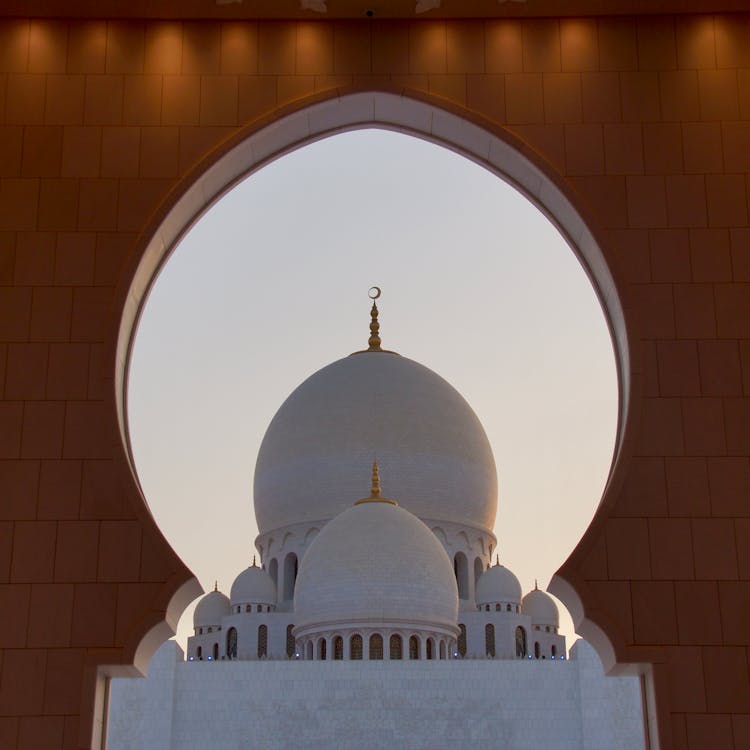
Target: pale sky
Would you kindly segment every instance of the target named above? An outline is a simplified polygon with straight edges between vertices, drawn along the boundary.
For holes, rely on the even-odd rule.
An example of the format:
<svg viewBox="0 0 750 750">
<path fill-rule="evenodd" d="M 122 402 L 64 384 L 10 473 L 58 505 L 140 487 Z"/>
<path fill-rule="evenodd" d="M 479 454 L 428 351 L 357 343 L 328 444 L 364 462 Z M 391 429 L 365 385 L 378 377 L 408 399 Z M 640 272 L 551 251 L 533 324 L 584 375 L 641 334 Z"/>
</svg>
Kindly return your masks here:
<svg viewBox="0 0 750 750">
<path fill-rule="evenodd" d="M 384 290 L 379 301 L 382 345 L 429 366 L 460 391 L 481 419 L 494 451 L 499 481 L 499 507 L 495 530 L 501 562 L 516 573 L 526 593 L 537 579 L 543 589 L 582 535 L 599 503 L 611 463 L 617 419 L 617 377 L 611 341 L 598 299 L 582 267 L 560 234 L 532 204 L 490 172 L 443 148 L 401 134 L 366 129 L 332 137 L 289 154 L 247 178 L 206 213 L 181 242 L 154 285 L 141 319 L 133 349 L 128 396 L 129 429 L 137 471 L 150 509 L 170 542 L 208 591 L 217 582 L 228 596 L 233 579 L 251 562 L 257 528 L 253 511 L 252 482 L 256 455 L 267 425 L 288 394 L 314 371 L 366 345 L 369 320 L 368 288 L 376 284 Z M 192 628 L 192 605 L 179 621 L 178 638 L 183 645 Z M 572 622 L 561 604 L 561 627 L 572 646 Z"/>
</svg>

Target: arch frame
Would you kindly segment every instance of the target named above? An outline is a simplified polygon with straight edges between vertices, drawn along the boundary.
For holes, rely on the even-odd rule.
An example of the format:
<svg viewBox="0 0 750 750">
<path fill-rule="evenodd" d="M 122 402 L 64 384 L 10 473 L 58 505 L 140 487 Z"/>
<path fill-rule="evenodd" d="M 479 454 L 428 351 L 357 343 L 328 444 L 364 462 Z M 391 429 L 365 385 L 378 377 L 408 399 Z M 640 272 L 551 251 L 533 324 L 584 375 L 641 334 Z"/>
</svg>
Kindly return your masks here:
<svg viewBox="0 0 750 750">
<path fill-rule="evenodd" d="M 165 263 L 182 238 L 214 203 L 241 181 L 283 155 L 323 138 L 358 129 L 379 128 L 411 135 L 447 148 L 484 167 L 522 193 L 556 226 L 583 267 L 599 299 L 610 331 L 615 353 L 620 397 L 614 455 L 602 499 L 586 532 L 551 581 L 549 588 L 570 609 L 576 629 L 593 644 L 607 671 L 647 671 L 647 664 L 663 661 L 660 648 L 638 648 L 628 645 L 618 626 L 601 611 L 582 603 L 596 601 L 579 571 L 581 563 L 594 544 L 595 532 L 602 524 L 623 482 L 638 425 L 642 379 L 637 330 L 602 249 L 603 233 L 586 205 L 553 167 L 510 131 L 483 116 L 432 95 L 387 84 L 327 90 L 278 108 L 244 126 L 216 146 L 171 189 L 142 230 L 117 286 L 108 355 L 112 376 L 114 416 L 118 425 L 122 460 L 127 464 L 143 505 L 136 512 L 151 516 L 135 468 L 127 421 L 127 386 L 133 341 L 148 294 Z M 146 665 L 163 638 L 148 636 L 160 628 L 157 621 L 124 656 Z M 184 594 L 171 599 L 170 625 L 175 622 L 190 599 Z M 199 587 L 194 579 L 174 581 L 175 594 L 180 586 L 194 594 Z M 111 668 L 101 667 L 105 674 L 114 674 Z"/>
</svg>

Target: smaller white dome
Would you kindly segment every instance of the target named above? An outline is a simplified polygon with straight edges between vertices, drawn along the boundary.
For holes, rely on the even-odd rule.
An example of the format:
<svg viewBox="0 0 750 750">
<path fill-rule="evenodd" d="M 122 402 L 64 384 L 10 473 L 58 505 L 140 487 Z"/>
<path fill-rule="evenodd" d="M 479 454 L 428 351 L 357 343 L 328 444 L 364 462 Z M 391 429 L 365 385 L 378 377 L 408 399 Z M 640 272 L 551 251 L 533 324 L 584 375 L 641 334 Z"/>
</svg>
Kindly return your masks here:
<svg viewBox="0 0 750 750">
<path fill-rule="evenodd" d="M 545 592 L 535 588 L 523 597 L 522 604 L 522 613 L 530 617 L 533 625 L 552 626 L 559 627 L 559 611 L 553 599 Z"/>
<path fill-rule="evenodd" d="M 516 576 L 506 567 L 498 564 L 486 570 L 480 577 L 476 586 L 476 603 L 480 605 L 504 602 L 520 604 L 522 595 L 522 588 Z"/>
<path fill-rule="evenodd" d="M 389 622 L 398 623 L 405 627 L 446 630 L 452 634 L 457 629 L 458 597 L 453 567 L 442 545 L 426 525 L 414 515 L 388 500 L 374 501 L 366 500 L 352 506 L 327 523 L 308 548 L 301 562 L 295 590 L 295 608 L 297 628 L 322 630 L 339 627 Z"/>
<path fill-rule="evenodd" d="M 253 560 L 253 565 L 241 572 L 235 580 L 231 588 L 230 597 L 231 606 L 246 604 L 254 604 L 275 605 L 277 597 L 275 584 L 269 574 L 263 569 L 257 566 Z"/>
<path fill-rule="evenodd" d="M 223 617 L 230 614 L 230 603 L 226 595 L 216 589 L 202 597 L 195 609 L 193 617 L 194 627 L 212 627 L 219 626 Z"/>
</svg>

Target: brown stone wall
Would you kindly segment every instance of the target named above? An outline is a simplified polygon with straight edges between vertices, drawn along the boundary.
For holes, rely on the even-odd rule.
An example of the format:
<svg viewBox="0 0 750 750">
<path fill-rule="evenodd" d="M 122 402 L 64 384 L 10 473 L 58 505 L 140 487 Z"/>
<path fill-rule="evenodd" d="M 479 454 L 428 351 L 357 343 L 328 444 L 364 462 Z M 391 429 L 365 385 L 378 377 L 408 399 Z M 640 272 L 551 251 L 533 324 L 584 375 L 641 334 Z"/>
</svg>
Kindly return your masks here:
<svg viewBox="0 0 750 750">
<path fill-rule="evenodd" d="M 341 89 L 400 87 L 505 128 L 535 151 L 555 181 L 588 210 L 619 288 L 638 363 L 638 406 L 618 484 L 561 574 L 575 586 L 587 613 L 611 638 L 621 662 L 652 660 L 663 749 L 716 750 L 750 748 L 750 233 L 750 17 L 731 15 L 514 21 L 187 22 L 0 21 L 0 460 L 0 746 L 4 748 L 84 748 L 95 742 L 96 665 L 132 664 L 143 635 L 163 621 L 168 603 L 191 576 L 162 539 L 143 503 L 118 430 L 115 397 L 115 341 L 122 304 L 149 221 L 189 171 L 209 162 L 222 141 L 295 101 Z"/>
</svg>

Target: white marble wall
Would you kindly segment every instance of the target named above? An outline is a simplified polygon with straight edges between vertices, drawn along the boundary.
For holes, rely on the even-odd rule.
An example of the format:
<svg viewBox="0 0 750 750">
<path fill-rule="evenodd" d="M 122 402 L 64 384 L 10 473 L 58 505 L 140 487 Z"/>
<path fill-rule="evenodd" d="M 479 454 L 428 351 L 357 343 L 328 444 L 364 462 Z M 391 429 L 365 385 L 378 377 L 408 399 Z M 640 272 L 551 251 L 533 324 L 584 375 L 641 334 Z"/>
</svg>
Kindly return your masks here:
<svg viewBox="0 0 750 750">
<path fill-rule="evenodd" d="M 639 679 L 635 677 L 606 678 L 592 648 L 586 644 L 575 646 L 568 661 L 512 661 L 472 660 L 422 662 L 292 662 L 284 661 L 183 663 L 178 647 L 171 641 L 156 653 L 146 680 L 112 680 L 107 750 L 188 750 L 261 749 L 351 750 L 452 750 L 476 746 L 488 750 L 644 750 Z"/>
</svg>

